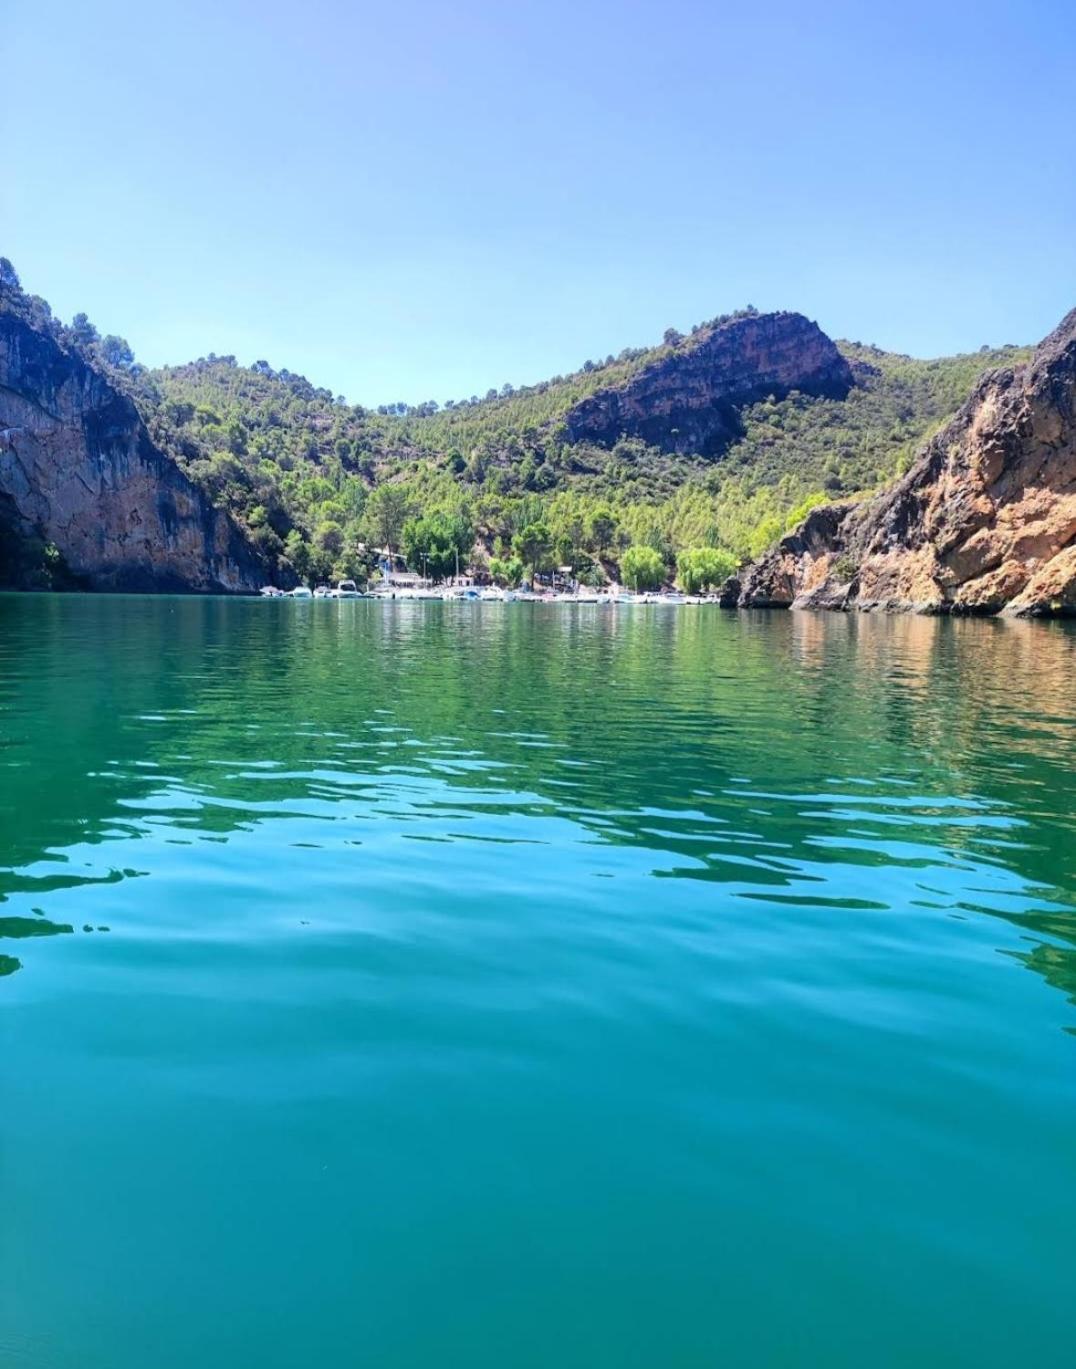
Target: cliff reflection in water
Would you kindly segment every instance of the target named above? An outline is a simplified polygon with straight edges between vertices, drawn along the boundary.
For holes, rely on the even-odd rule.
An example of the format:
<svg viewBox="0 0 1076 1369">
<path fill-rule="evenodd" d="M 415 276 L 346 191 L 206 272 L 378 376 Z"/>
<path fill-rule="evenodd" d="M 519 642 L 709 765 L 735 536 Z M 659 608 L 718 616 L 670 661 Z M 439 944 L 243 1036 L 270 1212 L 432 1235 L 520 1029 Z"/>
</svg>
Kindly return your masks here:
<svg viewBox="0 0 1076 1369">
<path fill-rule="evenodd" d="M 122 933 L 126 921 L 153 926 L 153 895 L 172 870 L 161 851 L 186 842 L 189 862 L 207 861 L 207 878 L 227 879 L 227 856 L 196 853 L 273 823 L 288 842 L 289 819 L 304 819 L 303 843 L 349 842 L 359 883 L 377 858 L 363 846 L 377 829 L 447 842 L 481 839 L 552 844 L 571 831 L 604 848 L 634 848 L 663 876 L 709 882 L 722 898 L 755 899 L 775 917 L 791 905 L 849 910 L 898 907 L 901 899 L 959 916 L 998 915 L 1028 932 L 1025 963 L 1076 997 L 1076 830 L 1070 785 L 1076 755 L 1075 634 L 1063 625 L 783 613 L 729 615 L 714 609 L 568 609 L 536 605 L 302 604 L 220 600 L 0 597 L 0 752 L 3 837 L 0 938 L 20 936 L 12 927 L 80 927 L 79 896 L 96 886 L 95 912 Z M 280 866 L 290 879 L 302 878 L 298 848 Z"/>
</svg>

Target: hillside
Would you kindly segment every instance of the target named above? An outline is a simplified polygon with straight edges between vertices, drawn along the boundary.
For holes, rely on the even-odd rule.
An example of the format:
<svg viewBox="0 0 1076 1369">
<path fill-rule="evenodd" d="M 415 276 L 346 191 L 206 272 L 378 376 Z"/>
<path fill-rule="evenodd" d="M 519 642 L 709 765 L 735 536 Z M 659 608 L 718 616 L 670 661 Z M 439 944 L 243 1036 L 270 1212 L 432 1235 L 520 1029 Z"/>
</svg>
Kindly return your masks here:
<svg viewBox="0 0 1076 1369">
<path fill-rule="evenodd" d="M 740 557 L 755 554 L 776 537 L 803 501 L 871 489 L 900 472 L 921 439 L 953 414 L 982 370 L 1024 359 L 1027 349 L 1006 348 L 924 362 L 849 343 L 837 344 L 852 376 L 843 397 L 792 390 L 739 405 L 736 429 L 718 454 L 666 451 L 637 435 L 613 441 L 570 437 L 568 418 L 588 396 L 630 383 L 642 370 L 693 350 L 691 336 L 678 345 L 630 354 L 542 385 L 436 409 L 430 403 L 402 413 L 349 408 L 300 378 L 262 365 L 246 370 L 229 358 L 212 358 L 145 376 L 149 406 L 170 426 L 190 474 L 255 530 L 272 553 L 301 537 L 321 559 L 364 538 L 363 510 L 371 484 L 401 484 L 414 509 L 463 506 L 487 547 L 507 546 L 523 524 L 543 518 L 563 560 L 583 561 L 606 549 L 586 533 L 595 516 L 609 515 L 617 527 L 613 541 L 652 542 L 669 560 L 685 545 L 718 543 Z"/>
<path fill-rule="evenodd" d="M 1030 364 L 998 368 L 983 375 L 955 417 L 925 445 L 904 477 L 876 496 L 860 503 L 815 508 L 800 527 L 725 588 L 726 601 L 740 605 L 912 610 L 916 611 L 1040 616 L 1076 614 L 1076 313 L 1074 309 L 1036 351 Z"/>
<path fill-rule="evenodd" d="M 1011 347 L 922 362 L 855 343 L 834 343 L 814 324 L 796 314 L 761 315 L 751 308 L 698 325 L 684 336 L 670 329 L 657 347 L 630 349 L 546 382 L 443 404 L 351 406 L 302 377 L 260 361 L 250 368 L 218 355 L 151 372 L 139 367 L 122 338 L 101 338 L 82 315 L 67 329 L 51 318 L 43 301 L 19 294 L 24 307 L 135 404 L 153 442 L 219 508 L 232 516 L 279 580 L 363 573 L 370 565 L 369 545 L 401 545 L 416 558 L 447 555 L 446 546 L 501 559 L 573 565 L 582 576 L 600 580 L 623 547 L 636 542 L 654 547 L 669 565 L 684 548 L 717 545 L 740 560 L 761 553 L 814 503 L 874 488 L 902 471 L 919 441 L 951 417 L 982 370 L 1026 359 L 1028 350 Z"/>
</svg>

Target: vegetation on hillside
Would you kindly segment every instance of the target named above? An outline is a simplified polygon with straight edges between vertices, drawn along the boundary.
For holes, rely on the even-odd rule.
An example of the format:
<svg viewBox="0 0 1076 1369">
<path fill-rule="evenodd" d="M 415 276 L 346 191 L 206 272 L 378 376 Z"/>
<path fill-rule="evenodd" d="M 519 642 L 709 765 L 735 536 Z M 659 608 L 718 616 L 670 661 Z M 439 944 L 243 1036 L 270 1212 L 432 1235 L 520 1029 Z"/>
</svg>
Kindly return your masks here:
<svg viewBox="0 0 1076 1369">
<path fill-rule="evenodd" d="M 22 293 L 10 264 L 0 259 L 4 303 L 101 368 L 134 399 L 155 439 L 220 506 L 228 510 L 281 570 L 309 580 L 368 573 L 377 547 L 403 553 L 415 569 L 445 575 L 459 559 L 483 561 L 503 581 L 565 564 L 591 584 L 614 574 L 626 548 L 652 549 L 669 575 L 683 552 L 722 551 L 722 565 L 759 554 L 815 504 L 875 487 L 903 469 L 918 443 L 956 410 L 983 369 L 1024 360 L 1029 351 L 1011 347 L 926 362 L 853 343 L 838 344 L 853 366 L 857 383 L 844 401 L 794 394 L 766 399 L 741 410 L 741 436 L 717 459 L 667 454 L 635 438 L 623 438 L 610 447 L 568 442 L 561 418 L 573 404 L 600 387 L 623 384 L 641 367 L 693 345 L 699 334 L 735 315 L 713 320 L 683 335 L 669 329 L 659 347 L 630 350 L 535 386 L 503 389 L 459 401 L 363 408 L 263 360 L 248 368 L 213 354 L 185 365 L 145 371 L 121 337 L 102 337 L 83 314 L 66 327 L 53 318 L 45 302 Z M 698 584 L 711 564 L 705 557 L 681 565 L 681 577 Z"/>
<path fill-rule="evenodd" d="M 650 545 L 670 567 L 684 548 L 720 547 L 738 559 L 759 554 L 813 504 L 875 487 L 903 469 L 919 442 L 953 413 L 983 369 L 1023 359 L 1027 352 L 1012 348 L 923 362 L 851 344 L 841 344 L 856 370 L 857 385 L 843 401 L 793 394 L 748 406 L 742 413 L 743 434 L 719 462 L 664 453 L 632 437 L 606 448 L 564 442 L 550 416 L 562 413 L 597 369 L 532 390 L 435 412 L 381 413 L 346 404 L 297 375 L 215 357 L 141 376 L 143 408 L 161 438 L 216 501 L 229 508 L 271 555 L 287 557 L 303 577 L 363 573 L 365 546 L 403 548 L 416 570 L 444 565 L 415 535 L 402 545 L 403 524 L 437 517 L 474 531 L 480 550 L 503 561 L 518 550 L 517 539 L 533 523 L 545 526 L 549 546 L 522 560 L 527 569 L 569 564 L 586 579 L 601 580 L 626 545 Z M 399 512 L 387 523 L 373 490 L 391 490 Z M 612 368 L 621 379 L 629 362 L 620 360 Z"/>
</svg>

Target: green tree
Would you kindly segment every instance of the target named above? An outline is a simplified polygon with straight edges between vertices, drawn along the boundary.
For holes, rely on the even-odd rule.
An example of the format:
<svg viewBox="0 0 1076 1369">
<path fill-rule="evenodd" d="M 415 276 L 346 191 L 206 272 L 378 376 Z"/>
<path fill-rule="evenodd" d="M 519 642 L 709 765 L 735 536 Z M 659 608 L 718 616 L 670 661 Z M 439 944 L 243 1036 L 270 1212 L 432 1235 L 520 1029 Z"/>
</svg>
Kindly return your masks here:
<svg viewBox="0 0 1076 1369">
<path fill-rule="evenodd" d="M 682 588 L 689 594 L 696 594 L 706 589 L 723 583 L 737 568 L 737 559 L 730 551 L 709 547 L 684 549 L 679 554 L 677 560 L 678 580 Z"/>
<path fill-rule="evenodd" d="M 665 564 L 660 554 L 650 546 L 636 545 L 628 548 L 621 557 L 620 571 L 623 582 L 636 591 L 655 589 L 661 585 L 665 577 Z"/>
<path fill-rule="evenodd" d="M 288 534 L 285 540 L 284 551 L 286 557 L 300 580 L 306 580 L 310 573 L 310 547 L 299 530 L 293 528 Z"/>
<path fill-rule="evenodd" d="M 391 553 L 398 548 L 404 526 L 412 512 L 413 504 L 409 490 L 403 485 L 386 483 L 376 487 L 366 500 L 365 517 L 372 537 L 376 545 L 385 548 Z"/>
<path fill-rule="evenodd" d="M 531 573 L 538 573 L 548 568 L 552 549 L 552 539 L 548 525 L 543 521 L 534 521 L 521 528 L 512 539 L 512 549 Z"/>
<path fill-rule="evenodd" d="M 609 506 L 601 506 L 591 512 L 587 519 L 586 527 L 589 543 L 601 559 L 607 550 L 612 544 L 617 530 L 617 520 Z"/>
<path fill-rule="evenodd" d="M 748 540 L 748 550 L 751 557 L 756 558 L 764 554 L 782 535 L 784 531 L 783 520 L 776 515 L 768 515 L 760 520 L 750 533 Z"/>
<path fill-rule="evenodd" d="M 442 579 L 454 573 L 457 565 L 466 566 L 474 543 L 473 527 L 466 515 L 459 511 L 435 510 L 421 517 L 408 520 L 402 532 L 402 544 L 405 556 L 412 569 L 426 574 L 435 579 Z"/>
<path fill-rule="evenodd" d="M 314 542 L 316 548 L 334 559 L 340 555 L 344 548 L 344 535 L 342 527 L 336 522 L 325 521 L 320 524 L 315 533 Z"/>
<path fill-rule="evenodd" d="M 521 583 L 524 573 L 523 563 L 519 557 L 513 556 L 509 558 L 492 557 L 489 563 L 489 572 L 496 584 L 506 587 L 515 588 Z"/>
<path fill-rule="evenodd" d="M 135 356 L 129 344 L 122 338 L 115 335 L 107 335 L 102 339 L 99 349 L 101 355 L 108 364 L 120 369 L 130 369 L 135 363 Z"/>
<path fill-rule="evenodd" d="M 85 313 L 80 312 L 73 317 L 70 331 L 74 342 L 81 347 L 90 347 L 100 341 L 100 335 L 97 329 L 90 321 Z"/>
</svg>

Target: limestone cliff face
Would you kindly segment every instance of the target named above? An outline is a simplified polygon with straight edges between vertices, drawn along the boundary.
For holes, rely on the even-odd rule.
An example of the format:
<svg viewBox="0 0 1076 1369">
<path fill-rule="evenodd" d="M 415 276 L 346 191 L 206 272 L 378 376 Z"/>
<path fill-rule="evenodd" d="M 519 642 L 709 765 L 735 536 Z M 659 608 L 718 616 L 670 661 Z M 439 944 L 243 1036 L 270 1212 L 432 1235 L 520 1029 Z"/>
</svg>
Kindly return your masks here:
<svg viewBox="0 0 1076 1369">
<path fill-rule="evenodd" d="M 71 570 L 95 588 L 120 590 L 245 591 L 264 583 L 265 571 L 254 549 L 226 515 L 215 509 L 172 460 L 153 443 L 132 401 L 82 358 L 14 312 L 0 311 L 0 493 L 9 525 L 35 530 L 57 546 Z"/>
<path fill-rule="evenodd" d="M 726 601 L 744 606 L 767 605 L 1033 615 L 1076 613 L 1076 313 L 1074 309 L 1040 346 L 1029 365 L 987 373 L 952 422 L 925 445 L 913 467 L 891 488 L 863 504 L 820 508 L 726 590 Z"/>
<path fill-rule="evenodd" d="M 738 408 L 772 394 L 780 396 L 794 390 L 843 398 L 853 383 L 852 371 L 834 344 L 814 323 L 797 313 L 785 312 L 736 318 L 712 328 L 643 369 L 624 386 L 600 390 L 573 406 L 565 419 L 571 441 L 591 440 L 608 446 L 623 435 L 635 436 L 668 451 L 716 455 L 739 434 Z"/>
</svg>

